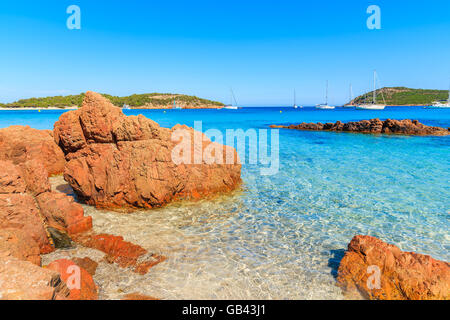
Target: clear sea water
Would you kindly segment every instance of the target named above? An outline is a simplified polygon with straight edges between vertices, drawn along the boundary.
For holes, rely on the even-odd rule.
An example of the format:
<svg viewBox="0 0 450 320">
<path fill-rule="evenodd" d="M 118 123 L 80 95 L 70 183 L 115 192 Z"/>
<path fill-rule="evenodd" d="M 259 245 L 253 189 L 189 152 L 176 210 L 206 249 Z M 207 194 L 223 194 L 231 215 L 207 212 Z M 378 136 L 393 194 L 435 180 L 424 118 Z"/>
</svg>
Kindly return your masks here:
<svg viewBox="0 0 450 320">
<path fill-rule="evenodd" d="M 137 292 L 167 299 L 342 299 L 342 294 L 335 284 L 335 276 L 338 264 L 348 243 L 355 234 L 363 234 L 376 236 L 405 250 L 428 254 L 438 259 L 450 261 L 450 137 L 416 137 L 280 130 L 280 172 L 273 176 L 261 176 L 258 166 L 244 165 L 242 171 L 243 189 L 230 195 L 194 203 L 177 203 L 161 209 L 123 214 L 98 210 L 85 206 L 86 213 L 93 216 L 96 231 L 123 235 L 125 239 L 140 244 L 150 251 L 168 256 L 168 260 L 156 266 L 144 277 L 105 263 L 100 263 L 95 279 L 100 287 L 100 297 L 107 299 L 120 298 L 124 293 Z M 180 123 L 192 126 L 195 120 L 203 120 L 203 129 L 265 129 L 271 124 L 288 124 L 306 121 L 317 122 L 351 121 L 371 118 L 416 119 L 427 125 L 450 127 L 450 110 L 429 110 L 418 107 L 390 107 L 383 111 L 358 111 L 351 109 L 326 110 L 279 108 L 247 108 L 236 110 L 126 110 L 126 114 L 142 114 L 167 127 Z M 50 129 L 63 111 L 0 111 L 0 128 L 15 124 L 28 125 L 40 129 Z M 54 253 L 43 260 L 49 261 L 55 257 L 92 254 L 92 250 L 78 248 L 70 251 Z"/>
</svg>

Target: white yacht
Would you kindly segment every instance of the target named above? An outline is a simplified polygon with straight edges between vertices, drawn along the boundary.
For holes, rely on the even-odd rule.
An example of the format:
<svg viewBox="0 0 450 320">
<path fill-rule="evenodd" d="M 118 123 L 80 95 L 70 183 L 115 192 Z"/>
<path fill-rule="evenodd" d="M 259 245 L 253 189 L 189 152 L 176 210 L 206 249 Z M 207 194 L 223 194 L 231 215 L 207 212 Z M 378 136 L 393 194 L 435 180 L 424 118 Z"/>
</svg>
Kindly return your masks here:
<svg viewBox="0 0 450 320">
<path fill-rule="evenodd" d="M 450 88 L 449 90 L 449 96 L 447 102 L 448 103 L 440 102 L 436 102 L 432 105 L 426 108 L 435 109 L 450 109 Z"/>
<path fill-rule="evenodd" d="M 378 104 L 376 103 L 377 93 L 376 84 L 377 74 L 375 69 L 374 71 L 374 76 L 373 80 L 374 84 L 373 97 L 372 103 L 366 103 L 359 105 L 356 106 L 356 109 L 361 110 L 384 110 L 386 106 L 385 103 L 384 96 L 382 95 L 384 103 L 385 104 Z"/>
<path fill-rule="evenodd" d="M 231 104 L 229 105 L 227 105 L 223 108 L 226 109 L 233 110 L 237 110 L 238 108 L 237 104 L 232 88 L 230 88 L 231 96 Z M 234 101 L 234 105 L 233 103 Z"/>
<path fill-rule="evenodd" d="M 303 106 L 298 106 L 296 103 L 296 92 L 294 88 L 294 103 L 293 108 L 295 109 L 299 108 L 303 108 Z"/>
<path fill-rule="evenodd" d="M 326 89 L 326 100 L 325 104 L 319 104 L 315 106 L 316 109 L 320 109 L 327 110 L 335 109 L 335 107 L 333 106 L 329 106 L 328 103 L 328 82 L 327 80 Z"/>
</svg>

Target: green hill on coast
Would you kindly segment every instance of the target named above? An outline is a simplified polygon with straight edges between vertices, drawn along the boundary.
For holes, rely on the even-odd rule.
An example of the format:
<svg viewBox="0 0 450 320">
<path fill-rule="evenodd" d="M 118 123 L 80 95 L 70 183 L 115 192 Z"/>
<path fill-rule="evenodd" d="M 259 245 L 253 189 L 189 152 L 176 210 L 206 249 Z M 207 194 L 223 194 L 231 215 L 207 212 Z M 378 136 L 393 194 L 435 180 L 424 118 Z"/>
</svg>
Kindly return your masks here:
<svg viewBox="0 0 450 320">
<path fill-rule="evenodd" d="M 125 104 L 133 108 L 172 108 L 175 100 L 177 106 L 184 108 L 215 108 L 224 106 L 224 104 L 220 102 L 204 99 L 194 96 L 178 94 L 149 93 L 151 94 L 134 94 L 129 96 L 121 97 L 105 94 L 101 94 L 109 99 L 114 105 L 121 107 Z M 84 97 L 84 93 L 78 95 L 56 96 L 37 98 L 22 99 L 15 102 L 3 104 L 0 103 L 0 107 L 7 108 L 40 108 L 57 107 L 61 108 L 68 107 L 81 106 Z"/>
<path fill-rule="evenodd" d="M 387 105 L 394 106 L 406 106 L 410 105 L 417 106 L 425 106 L 430 105 L 434 102 L 442 100 L 447 100 L 449 95 L 449 90 L 418 89 L 414 89 L 403 87 L 385 87 L 377 91 L 377 103 L 384 104 L 383 95 Z M 352 100 L 349 104 L 363 104 L 365 101 L 372 102 L 373 90 Z"/>
</svg>

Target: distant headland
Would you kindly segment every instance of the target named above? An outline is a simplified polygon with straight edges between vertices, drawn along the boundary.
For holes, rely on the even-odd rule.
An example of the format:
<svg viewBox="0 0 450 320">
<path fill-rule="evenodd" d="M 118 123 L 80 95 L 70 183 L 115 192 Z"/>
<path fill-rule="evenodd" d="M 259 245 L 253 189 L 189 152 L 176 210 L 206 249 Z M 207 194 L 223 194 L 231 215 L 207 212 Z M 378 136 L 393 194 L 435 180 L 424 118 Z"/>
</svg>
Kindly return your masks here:
<svg viewBox="0 0 450 320">
<path fill-rule="evenodd" d="M 431 105 L 435 102 L 440 101 L 447 100 L 449 96 L 449 90 L 421 89 L 415 89 L 404 87 L 386 87 L 377 90 L 377 99 L 376 103 L 392 106 L 427 106 Z M 365 101 L 372 101 L 373 91 L 372 91 L 357 97 L 348 103 L 348 105 L 353 105 L 364 104 Z"/>
<path fill-rule="evenodd" d="M 215 109 L 224 107 L 223 103 L 188 95 L 164 93 L 150 93 L 146 94 L 135 94 L 123 97 L 101 94 L 111 101 L 115 105 L 119 107 L 128 106 L 132 109 L 172 109 L 176 108 L 189 109 L 206 109 L 213 108 Z M 56 96 L 23 99 L 10 103 L 4 104 L 0 103 L 0 108 L 7 109 L 73 109 L 81 106 L 85 94 L 82 93 L 78 95 Z"/>
</svg>

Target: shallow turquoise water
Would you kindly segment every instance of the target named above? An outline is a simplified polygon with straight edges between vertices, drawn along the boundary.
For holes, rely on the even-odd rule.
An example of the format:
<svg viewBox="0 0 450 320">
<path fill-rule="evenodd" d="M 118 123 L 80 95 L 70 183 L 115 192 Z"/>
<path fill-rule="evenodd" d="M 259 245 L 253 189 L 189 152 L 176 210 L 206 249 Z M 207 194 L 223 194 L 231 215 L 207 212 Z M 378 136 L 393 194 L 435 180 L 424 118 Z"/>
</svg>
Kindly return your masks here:
<svg viewBox="0 0 450 320">
<path fill-rule="evenodd" d="M 436 258 L 449 261 L 450 253 L 450 137 L 414 137 L 280 130 L 280 170 L 275 176 L 261 176 L 258 165 L 244 165 L 242 173 L 244 184 L 243 192 L 210 201 L 174 205 L 150 212 L 137 212 L 126 216 L 110 212 L 100 212 L 86 207 L 87 213 L 95 216 L 94 225 L 98 230 L 121 234 L 151 250 L 166 254 L 170 259 L 156 267 L 145 277 L 128 274 L 125 278 L 115 275 L 123 288 L 167 298 L 287 298 L 342 298 L 334 283 L 334 275 L 340 258 L 349 241 L 356 233 L 376 236 L 403 249 L 431 255 Z M 450 110 L 428 110 L 418 107 L 393 107 L 382 111 L 360 111 L 344 109 L 325 111 L 312 109 L 262 108 L 247 108 L 239 110 L 170 110 L 126 111 L 127 115 L 141 113 L 167 127 L 180 123 L 192 126 L 195 120 L 203 120 L 203 129 L 216 128 L 224 131 L 228 128 L 266 128 L 271 124 L 285 124 L 306 121 L 349 121 L 374 118 L 415 119 L 429 125 L 450 127 Z M 1 111 L 0 116 L 0 127 L 16 124 L 27 124 L 38 129 L 51 129 L 61 111 Z M 106 298 L 114 298 L 116 287 L 105 280 L 112 271 L 109 266 L 103 266 L 97 278 L 103 284 L 102 295 Z"/>
</svg>

